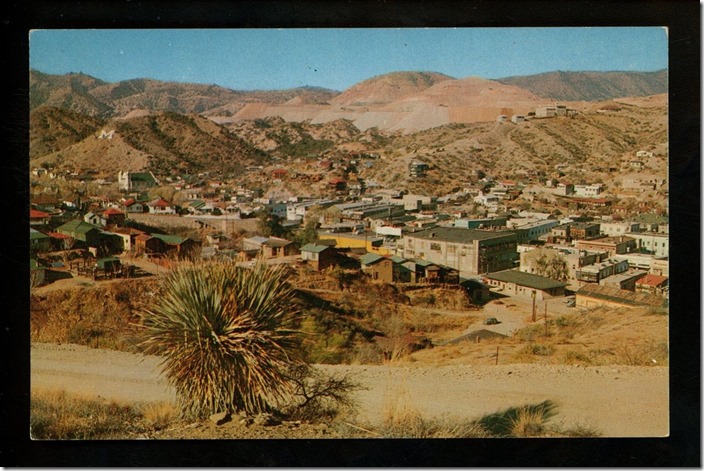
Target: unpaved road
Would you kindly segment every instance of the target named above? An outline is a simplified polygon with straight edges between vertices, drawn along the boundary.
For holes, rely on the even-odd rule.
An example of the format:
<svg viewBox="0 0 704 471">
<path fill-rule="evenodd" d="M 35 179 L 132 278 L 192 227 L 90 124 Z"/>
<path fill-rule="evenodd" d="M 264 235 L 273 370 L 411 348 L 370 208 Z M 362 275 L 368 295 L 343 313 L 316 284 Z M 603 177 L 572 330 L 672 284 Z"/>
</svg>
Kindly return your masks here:
<svg viewBox="0 0 704 471">
<path fill-rule="evenodd" d="M 525 404 L 533 404 L 549 399 L 559 403 L 559 415 L 552 420 L 565 426 L 583 424 L 600 430 L 605 437 L 660 437 L 668 435 L 668 369 L 664 367 L 631 367 L 617 366 L 593 367 L 528 365 L 471 366 L 467 365 L 439 366 L 410 366 L 368 365 L 339 365 L 322 367 L 331 372 L 350 374 L 368 389 L 357 392 L 360 424 L 378 422 L 389 408 L 406 408 L 417 411 L 427 417 L 449 417 L 474 419 L 486 414 Z M 174 399 L 174 392 L 160 375 L 157 358 L 121 352 L 100 350 L 74 345 L 34 344 L 31 350 L 31 379 L 33 389 L 63 389 L 69 392 L 124 401 L 153 401 Z"/>
</svg>

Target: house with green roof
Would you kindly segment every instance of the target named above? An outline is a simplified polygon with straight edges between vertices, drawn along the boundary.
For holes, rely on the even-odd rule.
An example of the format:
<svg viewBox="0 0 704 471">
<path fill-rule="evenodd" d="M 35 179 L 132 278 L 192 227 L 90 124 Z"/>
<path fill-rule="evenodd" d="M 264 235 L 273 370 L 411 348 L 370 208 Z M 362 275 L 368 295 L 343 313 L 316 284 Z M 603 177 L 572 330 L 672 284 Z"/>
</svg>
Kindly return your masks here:
<svg viewBox="0 0 704 471">
<path fill-rule="evenodd" d="M 332 246 L 313 243 L 303 245 L 300 250 L 301 260 L 307 263 L 312 268 L 317 271 L 323 270 L 329 267 L 336 265 L 338 257 L 338 253 Z"/>
<path fill-rule="evenodd" d="M 79 219 L 78 219 L 67 222 L 56 229 L 57 233 L 66 235 L 71 237 L 78 243 L 76 244 L 85 248 L 90 247 L 97 247 L 100 245 L 101 237 L 101 230 L 96 226 Z"/>
<path fill-rule="evenodd" d="M 390 258 L 372 253 L 368 253 L 360 257 L 361 268 L 362 272 L 370 276 L 373 280 L 377 280 L 389 283 L 394 282 L 393 271 L 394 262 Z"/>
<path fill-rule="evenodd" d="M 200 256 L 201 243 L 192 239 L 175 235 L 157 234 L 152 234 L 152 237 L 159 240 L 163 243 L 164 251 L 167 256 L 172 256 L 178 259 L 192 259 Z"/>
<path fill-rule="evenodd" d="M 558 281 L 542 276 L 517 270 L 504 270 L 497 272 L 488 274 L 484 276 L 486 284 L 505 295 L 528 299 L 544 300 L 565 295 L 565 291 L 566 283 Z"/>
<path fill-rule="evenodd" d="M 51 249 L 51 237 L 48 235 L 34 229 L 30 228 L 30 252 L 34 253 L 50 251 Z"/>
</svg>

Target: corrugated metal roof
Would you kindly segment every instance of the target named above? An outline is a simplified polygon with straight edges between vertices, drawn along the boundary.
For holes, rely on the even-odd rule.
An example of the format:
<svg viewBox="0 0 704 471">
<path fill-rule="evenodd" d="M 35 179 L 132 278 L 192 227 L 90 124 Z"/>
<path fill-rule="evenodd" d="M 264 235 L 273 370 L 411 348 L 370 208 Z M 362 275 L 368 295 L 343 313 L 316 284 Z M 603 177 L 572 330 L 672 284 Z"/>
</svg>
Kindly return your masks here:
<svg viewBox="0 0 704 471">
<path fill-rule="evenodd" d="M 667 300 L 662 297 L 645 293 L 640 293 L 592 284 L 588 284 L 581 287 L 576 294 L 579 295 L 629 305 L 638 306 L 640 305 L 658 307 L 662 307 L 667 304 Z"/>
<path fill-rule="evenodd" d="M 565 287 L 566 283 L 561 282 L 542 276 L 510 269 L 488 274 L 487 273 L 486 278 L 503 282 L 514 283 L 518 285 L 540 290 Z"/>
<path fill-rule="evenodd" d="M 385 258 L 377 254 L 372 253 L 368 253 L 360 257 L 360 262 L 364 265 L 370 265 L 376 263 L 381 260 Z"/>
</svg>

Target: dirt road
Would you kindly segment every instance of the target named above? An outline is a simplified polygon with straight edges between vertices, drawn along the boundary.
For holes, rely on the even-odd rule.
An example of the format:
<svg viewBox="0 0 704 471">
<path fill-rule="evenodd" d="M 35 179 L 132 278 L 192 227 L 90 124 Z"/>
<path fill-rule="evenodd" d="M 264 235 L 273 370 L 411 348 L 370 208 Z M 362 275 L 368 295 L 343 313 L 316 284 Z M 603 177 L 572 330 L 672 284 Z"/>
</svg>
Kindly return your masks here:
<svg viewBox="0 0 704 471">
<path fill-rule="evenodd" d="M 607 437 L 659 437 L 668 435 L 668 369 L 663 367 L 597 367 L 522 365 L 476 366 L 460 365 L 433 367 L 428 366 L 350 365 L 324 366 L 326 370 L 336 373 L 348 373 L 368 389 L 357 392 L 356 398 L 359 405 L 359 422 L 374 423 L 382 418 L 385 410 L 405 407 L 419 412 L 427 417 L 451 417 L 472 419 L 513 406 L 536 403 L 549 399 L 559 403 L 559 415 L 553 420 L 565 426 L 581 424 L 598 429 Z M 173 400 L 174 394 L 159 373 L 157 358 L 113 351 L 97 350 L 75 345 L 33 344 L 31 352 L 31 387 L 41 389 L 64 389 L 69 392 L 126 401 Z"/>
</svg>

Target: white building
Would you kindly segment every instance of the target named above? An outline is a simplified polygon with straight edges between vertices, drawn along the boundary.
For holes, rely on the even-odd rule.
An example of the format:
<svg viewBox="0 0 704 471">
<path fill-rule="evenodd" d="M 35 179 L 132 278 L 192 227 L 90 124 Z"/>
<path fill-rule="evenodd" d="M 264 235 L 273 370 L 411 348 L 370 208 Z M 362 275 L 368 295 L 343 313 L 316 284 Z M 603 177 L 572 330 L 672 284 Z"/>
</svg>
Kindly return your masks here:
<svg viewBox="0 0 704 471">
<path fill-rule="evenodd" d="M 589 185 L 574 185 L 574 191 L 575 195 L 579 197 L 594 197 L 598 196 L 601 192 L 603 187 L 601 184 L 593 184 Z"/>
</svg>

